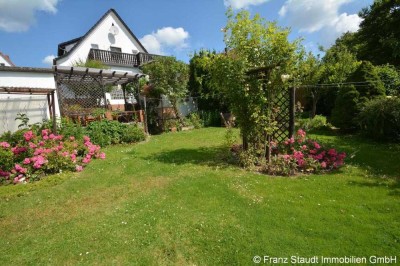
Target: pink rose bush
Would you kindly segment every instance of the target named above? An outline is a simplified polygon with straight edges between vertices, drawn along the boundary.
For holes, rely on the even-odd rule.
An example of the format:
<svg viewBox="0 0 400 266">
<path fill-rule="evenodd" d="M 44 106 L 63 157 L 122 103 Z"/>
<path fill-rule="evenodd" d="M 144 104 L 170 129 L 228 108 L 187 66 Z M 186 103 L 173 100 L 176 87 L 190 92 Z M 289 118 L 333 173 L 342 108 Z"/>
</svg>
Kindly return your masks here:
<svg viewBox="0 0 400 266">
<path fill-rule="evenodd" d="M 277 145 L 276 143 L 271 143 L 273 150 L 273 155 L 272 162 L 265 167 L 264 171 L 269 174 L 288 175 L 294 175 L 296 172 L 311 173 L 322 171 L 329 171 L 338 168 L 344 164 L 344 160 L 347 155 L 343 152 L 339 152 L 332 148 L 326 148 L 314 140 L 308 139 L 304 130 L 299 129 L 293 138 L 291 138 L 282 142 Z"/>
<path fill-rule="evenodd" d="M 89 137 L 85 136 L 83 142 L 71 137 L 64 139 L 63 135 L 58 135 L 51 133 L 48 129 L 44 129 L 39 135 L 35 135 L 33 131 L 29 130 L 23 134 L 23 139 L 20 140 L 18 144 L 13 147 L 8 142 L 0 142 L 0 184 L 23 183 L 39 179 L 48 174 L 58 173 L 64 170 L 78 171 L 82 171 L 86 165 L 90 163 L 93 159 L 105 159 L 105 154 L 100 150 L 100 146 L 95 145 L 91 142 Z"/>
</svg>

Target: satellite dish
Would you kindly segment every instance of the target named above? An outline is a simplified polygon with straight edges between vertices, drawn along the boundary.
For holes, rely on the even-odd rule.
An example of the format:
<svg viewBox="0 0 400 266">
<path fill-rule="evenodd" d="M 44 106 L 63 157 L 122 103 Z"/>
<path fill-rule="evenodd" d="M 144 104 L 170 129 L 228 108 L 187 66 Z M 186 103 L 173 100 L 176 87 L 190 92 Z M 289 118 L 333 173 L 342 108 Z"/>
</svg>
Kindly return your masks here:
<svg viewBox="0 0 400 266">
<path fill-rule="evenodd" d="M 116 35 L 119 33 L 119 30 L 116 26 L 112 25 L 109 30 L 111 34 Z"/>
</svg>

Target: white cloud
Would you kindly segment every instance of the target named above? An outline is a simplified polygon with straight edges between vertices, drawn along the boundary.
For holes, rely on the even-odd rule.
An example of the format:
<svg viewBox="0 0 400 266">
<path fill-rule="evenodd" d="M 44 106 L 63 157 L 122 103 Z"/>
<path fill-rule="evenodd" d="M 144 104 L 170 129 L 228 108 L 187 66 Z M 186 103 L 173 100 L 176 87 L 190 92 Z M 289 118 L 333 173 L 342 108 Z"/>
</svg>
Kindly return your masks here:
<svg viewBox="0 0 400 266">
<path fill-rule="evenodd" d="M 53 55 L 49 55 L 45 57 L 42 61 L 42 63 L 46 64 L 47 65 L 53 65 L 53 59 L 56 57 Z"/>
<path fill-rule="evenodd" d="M 0 29 L 9 32 L 14 32 L 27 31 L 36 21 L 35 17 L 35 13 L 38 11 L 49 12 L 47 13 L 55 14 L 57 10 L 56 6 L 60 0 L 0 0 Z"/>
<path fill-rule="evenodd" d="M 234 9 L 248 8 L 249 6 L 254 5 L 260 5 L 264 3 L 270 1 L 268 0 L 224 0 L 224 5 L 226 6 L 230 6 Z"/>
<path fill-rule="evenodd" d="M 329 32 L 329 38 L 334 39 L 341 35 L 343 33 L 348 31 L 352 32 L 357 31 L 362 20 L 357 14 L 349 14 L 345 13 L 339 14 L 339 9 L 344 5 L 354 0 L 287 0 L 278 13 L 282 18 L 286 18 L 290 25 L 302 32 L 313 33 L 322 30 Z"/>
<path fill-rule="evenodd" d="M 141 38 L 140 41 L 147 50 L 151 53 L 159 54 L 163 54 L 165 49 L 171 48 L 177 50 L 188 47 L 187 40 L 190 34 L 181 27 L 177 28 L 167 27 L 159 29 L 151 34 L 146 35 Z"/>
<path fill-rule="evenodd" d="M 342 13 L 333 24 L 335 27 L 336 31 L 341 33 L 349 31 L 349 32 L 353 32 L 357 31 L 362 20 L 357 14 L 347 15 L 347 13 Z"/>
<path fill-rule="evenodd" d="M 160 43 L 154 35 L 148 34 L 150 35 L 146 35 L 140 39 L 140 41 L 147 51 L 154 54 L 162 54 L 161 48 L 161 44 Z"/>
</svg>

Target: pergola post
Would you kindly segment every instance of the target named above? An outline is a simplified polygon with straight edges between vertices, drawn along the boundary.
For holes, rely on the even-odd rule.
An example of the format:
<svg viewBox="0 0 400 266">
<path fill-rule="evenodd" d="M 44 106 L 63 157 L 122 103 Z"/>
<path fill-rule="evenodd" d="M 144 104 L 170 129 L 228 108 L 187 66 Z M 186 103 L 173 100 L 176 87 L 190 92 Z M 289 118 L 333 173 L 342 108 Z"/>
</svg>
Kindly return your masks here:
<svg viewBox="0 0 400 266">
<path fill-rule="evenodd" d="M 52 119 L 53 133 L 56 134 L 57 132 L 56 118 L 55 105 L 55 93 L 53 90 L 51 93 L 51 105 L 49 107 L 51 106 L 51 113 L 50 115 Z"/>
</svg>

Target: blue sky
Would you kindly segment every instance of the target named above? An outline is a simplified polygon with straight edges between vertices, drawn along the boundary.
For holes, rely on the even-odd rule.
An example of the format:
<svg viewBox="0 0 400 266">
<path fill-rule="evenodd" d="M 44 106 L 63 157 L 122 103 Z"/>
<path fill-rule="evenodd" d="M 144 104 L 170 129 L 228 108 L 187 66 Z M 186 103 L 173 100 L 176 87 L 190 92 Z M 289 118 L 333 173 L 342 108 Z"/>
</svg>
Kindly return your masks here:
<svg viewBox="0 0 400 266">
<path fill-rule="evenodd" d="M 316 52 L 319 44 L 329 47 L 338 36 L 347 31 L 356 31 L 361 20 L 357 14 L 362 8 L 371 5 L 374 0 L 192 0 L 150 0 L 142 1 L 120 0 L 0 0 L 0 51 L 9 55 L 11 59 L 17 66 L 48 67 L 51 57 L 57 54 L 57 45 L 61 42 L 84 35 L 108 9 L 113 7 L 150 52 L 172 55 L 187 62 L 193 51 L 203 48 L 221 51 L 224 47 L 222 29 L 226 22 L 225 11 L 227 6 L 231 5 L 236 11 L 243 7 L 253 14 L 258 13 L 268 20 L 278 21 L 278 25 L 292 28 L 291 38 L 304 37 L 303 43 L 307 49 Z"/>
</svg>

